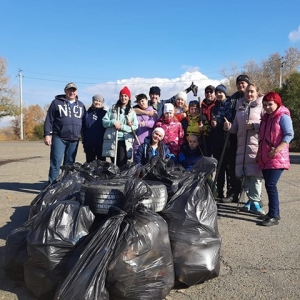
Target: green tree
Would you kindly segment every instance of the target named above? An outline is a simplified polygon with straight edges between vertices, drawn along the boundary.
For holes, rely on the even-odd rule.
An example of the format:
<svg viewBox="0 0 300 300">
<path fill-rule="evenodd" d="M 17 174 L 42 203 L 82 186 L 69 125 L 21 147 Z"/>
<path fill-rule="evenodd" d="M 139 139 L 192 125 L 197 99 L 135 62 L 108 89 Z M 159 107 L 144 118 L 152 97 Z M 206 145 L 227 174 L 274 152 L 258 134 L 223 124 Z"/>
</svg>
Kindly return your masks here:
<svg viewBox="0 0 300 300">
<path fill-rule="evenodd" d="M 35 126 L 33 131 L 34 135 L 35 138 L 38 139 L 43 139 L 44 137 L 44 125 L 42 124 L 37 125 Z"/>
<path fill-rule="evenodd" d="M 300 111 L 299 109 L 300 101 L 299 97 L 300 93 L 300 72 L 294 72 L 287 78 L 285 83 L 283 83 L 282 88 L 278 91 L 282 98 L 284 105 L 290 110 L 295 134 L 294 138 L 291 144 L 291 150 L 296 151 L 300 151 Z"/>
<path fill-rule="evenodd" d="M 6 74 L 6 70 L 7 66 L 6 60 L 4 58 L 0 57 L 0 122 L 3 117 L 16 115 L 18 113 L 15 96 L 16 94 L 16 90 L 14 87 L 10 87 L 9 84 L 9 78 Z"/>
</svg>

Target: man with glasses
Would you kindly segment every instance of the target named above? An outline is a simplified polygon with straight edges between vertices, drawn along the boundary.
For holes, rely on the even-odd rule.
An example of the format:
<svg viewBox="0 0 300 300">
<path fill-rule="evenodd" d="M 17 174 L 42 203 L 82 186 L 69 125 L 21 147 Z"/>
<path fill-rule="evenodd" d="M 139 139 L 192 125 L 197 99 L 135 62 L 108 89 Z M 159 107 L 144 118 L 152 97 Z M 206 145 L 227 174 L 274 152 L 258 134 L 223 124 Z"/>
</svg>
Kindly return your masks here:
<svg viewBox="0 0 300 300">
<path fill-rule="evenodd" d="M 51 147 L 50 156 L 50 161 L 49 178 L 48 183 L 50 184 L 58 178 L 61 164 L 65 165 L 74 163 L 76 158 L 79 140 L 82 128 L 82 121 L 85 114 L 85 108 L 82 102 L 78 100 L 77 93 L 77 87 L 75 83 L 71 82 L 66 85 L 64 90 L 65 94 L 55 96 L 55 98 L 52 102 L 48 110 L 44 126 L 44 144 Z"/>
</svg>

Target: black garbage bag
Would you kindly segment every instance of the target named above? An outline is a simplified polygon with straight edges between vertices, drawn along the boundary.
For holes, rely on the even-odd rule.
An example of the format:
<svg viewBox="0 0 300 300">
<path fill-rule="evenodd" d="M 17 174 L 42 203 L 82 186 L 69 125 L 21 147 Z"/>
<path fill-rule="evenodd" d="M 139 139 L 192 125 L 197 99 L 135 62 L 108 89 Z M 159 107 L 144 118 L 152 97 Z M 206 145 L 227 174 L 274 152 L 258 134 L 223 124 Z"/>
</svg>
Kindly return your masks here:
<svg viewBox="0 0 300 300">
<path fill-rule="evenodd" d="M 79 246 L 70 259 L 74 264 L 67 274 L 65 279 L 57 290 L 54 299 L 71 300 L 91 300 L 98 299 L 105 300 L 110 298 L 105 287 L 105 280 L 107 272 L 107 267 L 117 241 L 117 240 L 123 219 L 126 214 L 127 213 L 119 211 L 103 222 L 99 228 L 87 237 Z M 111 211 L 114 211 L 113 207 Z M 76 258 L 74 261 L 74 255 Z"/>
<path fill-rule="evenodd" d="M 24 280 L 24 263 L 28 260 L 27 247 L 27 235 L 32 225 L 33 219 L 31 219 L 18 228 L 14 229 L 6 238 L 5 252 L 4 269 L 6 274 L 11 278 L 15 280 Z"/>
<path fill-rule="evenodd" d="M 153 156 L 150 160 L 146 165 L 140 167 L 140 173 L 139 177 L 148 180 L 158 181 L 165 184 L 167 188 L 169 199 L 173 196 L 182 185 L 186 178 L 190 176 L 190 173 L 184 169 L 181 165 L 176 165 L 173 159 L 162 160 L 157 156 Z"/>
<path fill-rule="evenodd" d="M 95 161 L 88 163 L 84 163 L 81 169 L 81 172 L 82 176 L 90 176 L 90 178 L 99 179 L 110 179 L 115 178 L 120 176 L 120 169 L 115 165 L 109 162 L 97 160 L 93 160 Z"/>
<path fill-rule="evenodd" d="M 67 262 L 75 248 L 77 243 L 85 236 L 89 234 L 89 229 L 94 220 L 94 216 L 87 206 L 81 206 L 79 202 L 70 200 L 68 201 L 59 202 L 49 206 L 35 217 L 27 236 L 28 254 L 28 259 L 24 265 L 24 277 L 27 288 L 39 299 L 52 299 L 59 282 L 65 277 L 65 267 Z"/>
<path fill-rule="evenodd" d="M 111 299 L 141 299 L 145 300 L 149 299 L 163 299 L 170 292 L 174 285 L 174 269 L 167 224 L 163 218 L 156 213 L 137 203 L 145 197 L 151 195 L 151 189 L 143 182 L 139 178 L 126 182 L 125 192 L 127 201 L 124 208 L 127 212 L 122 224 L 123 229 L 117 242 L 116 248 L 109 266 L 106 281 L 106 286 Z"/>
<path fill-rule="evenodd" d="M 168 223 L 170 240 L 173 254 L 176 283 L 182 283 L 188 286 L 194 285 L 205 281 L 219 275 L 220 267 L 220 258 L 221 238 L 219 234 L 217 223 L 217 207 L 206 179 L 209 174 L 207 169 L 205 173 L 192 174 L 185 180 L 184 184 L 167 204 L 164 210 L 160 213 Z M 215 166 L 214 161 L 212 161 L 210 173 L 214 170 Z"/>
<path fill-rule="evenodd" d="M 46 208 L 46 207 L 55 203 L 59 201 L 70 200 L 70 199 L 79 200 L 81 187 L 84 181 L 85 181 L 84 177 L 80 176 L 80 165 L 76 164 L 61 167 L 63 171 L 57 181 L 46 188 L 39 193 L 31 203 L 29 215 L 29 219 Z"/>
<path fill-rule="evenodd" d="M 78 248 L 82 252 L 78 255 L 75 250 L 73 255 L 77 257 L 77 261 L 58 290 L 54 299 L 74 300 L 111 299 L 144 299 L 163 299 L 170 291 L 174 284 L 174 276 L 173 261 L 166 223 L 163 218 L 138 203 L 143 198 L 150 195 L 151 191 L 148 186 L 140 180 L 129 180 L 126 184 L 126 197 L 127 201 L 125 206 L 126 212 L 111 206 L 109 213 L 109 218 L 102 222 L 98 230 L 87 237 Z"/>
</svg>

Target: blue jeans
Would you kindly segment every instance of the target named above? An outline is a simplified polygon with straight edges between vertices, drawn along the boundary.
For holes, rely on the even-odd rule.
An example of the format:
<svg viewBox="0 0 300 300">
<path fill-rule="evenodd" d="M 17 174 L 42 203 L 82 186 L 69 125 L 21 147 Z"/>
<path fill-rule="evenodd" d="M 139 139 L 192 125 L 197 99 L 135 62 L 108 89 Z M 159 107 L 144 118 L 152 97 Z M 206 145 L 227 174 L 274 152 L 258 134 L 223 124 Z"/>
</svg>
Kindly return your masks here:
<svg viewBox="0 0 300 300">
<path fill-rule="evenodd" d="M 49 181 L 47 182 L 51 183 L 55 180 L 56 180 L 59 175 L 60 171 L 60 167 L 63 161 L 63 165 L 71 164 L 75 163 L 75 159 L 77 154 L 78 145 L 79 141 L 66 141 L 56 136 L 52 136 L 52 141 L 50 155 Z"/>
<path fill-rule="evenodd" d="M 277 183 L 284 170 L 285 169 L 268 169 L 266 170 L 262 170 L 263 175 L 265 182 L 265 186 L 268 196 L 269 204 L 268 202 L 269 208 L 269 210 L 268 215 L 273 218 L 275 217 L 275 218 L 279 216 L 280 215 L 279 204 L 279 198 L 277 186 Z"/>
</svg>

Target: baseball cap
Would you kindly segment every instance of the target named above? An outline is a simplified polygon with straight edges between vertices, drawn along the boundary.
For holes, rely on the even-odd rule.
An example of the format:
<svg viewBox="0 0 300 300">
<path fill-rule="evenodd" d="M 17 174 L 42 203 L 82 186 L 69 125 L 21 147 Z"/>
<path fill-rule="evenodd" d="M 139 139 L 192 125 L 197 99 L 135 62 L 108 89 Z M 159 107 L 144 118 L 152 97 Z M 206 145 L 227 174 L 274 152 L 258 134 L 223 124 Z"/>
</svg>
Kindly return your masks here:
<svg viewBox="0 0 300 300">
<path fill-rule="evenodd" d="M 65 90 L 72 88 L 76 89 L 77 91 L 77 87 L 75 83 L 71 82 L 69 83 L 65 86 Z"/>
</svg>

